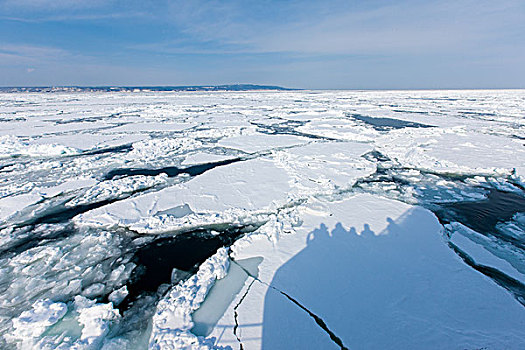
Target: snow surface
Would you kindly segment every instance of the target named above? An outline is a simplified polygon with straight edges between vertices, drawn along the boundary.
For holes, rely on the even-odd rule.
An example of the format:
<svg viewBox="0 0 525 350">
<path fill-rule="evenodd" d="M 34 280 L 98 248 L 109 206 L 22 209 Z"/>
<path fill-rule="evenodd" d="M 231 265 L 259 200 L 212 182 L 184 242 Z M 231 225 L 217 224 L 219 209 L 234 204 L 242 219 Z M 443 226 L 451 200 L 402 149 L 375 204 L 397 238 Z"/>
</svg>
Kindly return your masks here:
<svg viewBox="0 0 525 350">
<path fill-rule="evenodd" d="M 412 132 L 405 129 L 393 131 L 388 135 L 377 140 L 377 149 L 386 155 L 397 160 L 407 166 L 414 168 L 434 171 L 442 173 L 467 174 L 486 174 L 490 176 L 507 173 L 509 169 L 516 169 L 517 174 L 523 177 L 525 173 L 523 141 L 504 137 L 477 133 L 469 131 L 467 127 L 460 127 L 438 130 L 430 128 L 418 132 L 418 139 L 410 137 Z"/>
<path fill-rule="evenodd" d="M 193 165 L 209 163 L 222 161 L 234 158 L 232 156 L 215 154 L 206 153 L 202 152 L 198 152 L 198 153 L 191 154 L 187 156 L 181 164 L 185 166 L 189 166 Z"/>
<path fill-rule="evenodd" d="M 276 135 L 276 136 L 261 134 L 251 134 L 221 139 L 218 143 L 218 145 L 229 148 L 240 150 L 244 152 L 251 153 L 259 152 L 276 148 L 280 148 L 303 144 L 308 141 L 304 138 L 286 135 Z"/>
<path fill-rule="evenodd" d="M 525 317 L 522 306 L 493 283 L 467 267 L 443 243 L 440 233 L 441 227 L 430 212 L 391 201 L 375 198 L 369 195 L 358 195 L 347 200 L 335 202 L 317 202 L 299 209 L 305 212 L 303 225 L 292 235 L 285 236 L 276 245 L 265 239 L 249 237 L 235 243 L 233 256 L 237 259 L 259 256 L 265 257 L 259 268 L 259 280 L 249 290 L 247 296 L 240 293 L 219 322 L 211 336 L 222 336 L 218 344 L 236 347 L 240 342 L 233 336 L 234 318 L 232 308 L 244 297 L 241 306 L 237 308 L 240 338 L 245 348 L 338 348 L 307 314 L 277 291 L 283 291 L 321 318 L 349 349 L 426 348 L 519 348 L 524 340 Z"/>
<path fill-rule="evenodd" d="M 484 200 L 493 188 L 525 197 L 524 90 L 465 91 L 294 91 L 280 92 L 0 93 L 0 348 L 85 349 L 171 349 L 256 348 L 445 349 L 522 349 L 525 342 L 525 309 L 524 208 L 499 221 L 490 233 L 478 233 L 460 221 L 440 224 L 430 210 L 443 210 L 445 203 Z M 133 282 L 142 269 L 141 250 L 174 235 L 226 237 L 235 228 L 244 233 L 230 248 L 221 248 L 190 272 L 179 270 L 150 293 L 137 296 Z M 474 263 L 494 270 L 499 279 L 471 268 L 451 247 L 461 250 Z"/>
</svg>

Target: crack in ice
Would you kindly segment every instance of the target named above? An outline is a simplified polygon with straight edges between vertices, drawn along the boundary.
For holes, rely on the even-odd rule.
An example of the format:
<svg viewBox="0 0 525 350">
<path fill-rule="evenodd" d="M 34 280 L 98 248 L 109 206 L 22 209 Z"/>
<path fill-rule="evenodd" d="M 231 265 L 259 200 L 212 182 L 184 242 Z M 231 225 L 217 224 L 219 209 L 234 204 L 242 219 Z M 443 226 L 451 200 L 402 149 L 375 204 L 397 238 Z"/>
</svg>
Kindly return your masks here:
<svg viewBox="0 0 525 350">
<path fill-rule="evenodd" d="M 240 345 L 240 350 L 244 350 L 242 340 L 241 342 L 240 335 L 237 334 L 237 330 L 239 326 L 238 319 L 238 314 L 237 310 L 238 308 L 242 303 L 248 294 L 252 286 L 256 280 L 252 278 L 252 280 L 243 296 L 241 298 L 234 308 L 234 319 L 235 325 L 233 329 L 233 332 Z M 241 266 L 238 264 L 237 264 L 237 265 Z"/>
<path fill-rule="evenodd" d="M 190 166 L 185 168 L 181 168 L 173 166 L 156 169 L 140 168 L 120 168 L 109 171 L 104 178 L 104 180 L 110 180 L 118 176 L 132 176 L 136 175 L 155 176 L 165 173 L 169 177 L 175 177 L 181 174 L 187 174 L 191 176 L 197 176 L 217 167 L 226 165 L 241 161 L 241 158 L 235 158 L 211 163 L 207 163 Z"/>
<path fill-rule="evenodd" d="M 349 350 L 343 343 L 341 339 L 332 331 L 328 327 L 325 321 L 320 317 L 311 311 L 303 305 L 297 300 L 285 292 L 270 284 L 261 280 L 256 276 L 252 274 L 246 269 L 238 263 L 230 256 L 231 261 L 238 265 L 244 272 L 255 280 L 272 289 L 276 291 L 285 297 L 294 304 L 300 308 L 308 314 L 322 330 L 326 332 L 332 341 L 339 346 L 341 350 Z"/>
<path fill-rule="evenodd" d="M 525 307 L 525 286 L 524 284 L 501 271 L 495 268 L 488 266 L 476 263 L 473 258 L 453 243 L 449 241 L 448 246 L 469 266 L 492 280 L 497 284 L 511 293 L 519 303 Z"/>
</svg>

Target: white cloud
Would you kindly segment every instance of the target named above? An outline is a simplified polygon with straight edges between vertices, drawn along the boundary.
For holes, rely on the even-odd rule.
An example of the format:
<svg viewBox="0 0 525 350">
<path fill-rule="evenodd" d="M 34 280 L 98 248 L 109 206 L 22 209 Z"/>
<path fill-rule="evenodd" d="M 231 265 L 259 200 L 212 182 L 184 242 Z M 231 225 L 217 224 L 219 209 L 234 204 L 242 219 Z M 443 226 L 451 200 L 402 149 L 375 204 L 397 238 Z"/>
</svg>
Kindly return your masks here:
<svg viewBox="0 0 525 350">
<path fill-rule="evenodd" d="M 0 0 L 0 6 L 7 9 L 25 9 L 38 10 L 75 9 L 80 9 L 93 8 L 103 6 L 113 2 L 115 2 L 111 0 Z"/>
<path fill-rule="evenodd" d="M 492 46 L 502 44 L 513 35 L 522 34 L 525 29 L 525 13 L 522 0 L 501 0 L 497 2 L 486 0 L 451 0 L 436 2 L 406 0 L 379 6 L 358 9 L 332 7 L 326 5 L 327 9 L 321 14 L 294 14 L 285 20 L 262 19 L 253 14 L 245 14 L 236 2 L 223 3 L 216 1 L 174 1 L 164 15 L 182 28 L 183 32 L 196 42 L 193 46 L 176 41 L 147 44 L 150 49 L 171 53 L 286 53 L 320 55 L 391 54 L 445 54 L 460 51 L 471 51 L 482 50 L 489 42 Z"/>
<path fill-rule="evenodd" d="M 71 54 L 67 51 L 59 48 L 42 46 L 38 46 L 19 44 L 2 44 L 0 47 L 0 53 L 3 53 L 5 58 L 9 57 L 17 59 L 33 61 L 46 61 L 60 59 L 71 56 Z"/>
</svg>

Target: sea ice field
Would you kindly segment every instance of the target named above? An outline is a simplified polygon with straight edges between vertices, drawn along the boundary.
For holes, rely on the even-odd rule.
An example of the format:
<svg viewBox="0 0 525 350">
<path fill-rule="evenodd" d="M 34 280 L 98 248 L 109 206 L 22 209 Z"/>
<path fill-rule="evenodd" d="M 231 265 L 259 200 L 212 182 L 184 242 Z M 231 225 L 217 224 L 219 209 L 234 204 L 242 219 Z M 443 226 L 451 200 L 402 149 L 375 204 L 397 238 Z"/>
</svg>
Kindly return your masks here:
<svg viewBox="0 0 525 350">
<path fill-rule="evenodd" d="M 525 349 L 525 90 L 479 90 L 423 91 L 224 91 L 6 92 L 0 93 L 0 349 Z"/>
</svg>

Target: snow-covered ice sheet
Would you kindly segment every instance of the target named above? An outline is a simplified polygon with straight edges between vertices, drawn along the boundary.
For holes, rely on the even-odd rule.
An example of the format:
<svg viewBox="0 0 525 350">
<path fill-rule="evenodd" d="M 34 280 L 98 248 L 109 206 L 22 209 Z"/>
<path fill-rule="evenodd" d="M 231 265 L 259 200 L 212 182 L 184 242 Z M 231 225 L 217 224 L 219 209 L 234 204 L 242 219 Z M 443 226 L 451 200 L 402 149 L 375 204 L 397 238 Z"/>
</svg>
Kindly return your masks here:
<svg viewBox="0 0 525 350">
<path fill-rule="evenodd" d="M 173 123 L 165 123 L 158 122 L 154 123 L 138 123 L 128 124 L 111 129 L 112 132 L 125 133 L 133 133 L 140 132 L 138 133 L 147 132 L 162 132 L 181 131 L 195 126 L 195 124 Z"/>
<path fill-rule="evenodd" d="M 525 176 L 525 148 L 522 140 L 490 135 L 469 131 L 467 127 L 452 128 L 437 130 L 433 128 L 422 129 L 416 132 L 406 129 L 393 131 L 377 140 L 377 149 L 408 167 L 434 171 L 441 173 L 464 174 L 482 174 L 497 175 L 515 173 L 520 176 Z"/>
<path fill-rule="evenodd" d="M 314 143 L 301 147 L 279 152 L 275 156 L 278 166 L 286 170 L 291 178 L 290 182 L 304 197 L 321 194 L 327 195 L 345 189 L 351 188 L 357 179 L 364 177 L 376 171 L 376 165 L 361 156 L 374 149 L 369 145 L 355 142 L 342 142 L 338 143 Z"/>
<path fill-rule="evenodd" d="M 289 193 L 291 189 L 288 175 L 270 160 L 261 158 L 232 164 L 214 169 L 187 182 L 155 192 L 115 203 L 86 213 L 77 219 L 77 223 L 83 225 L 113 227 L 118 226 L 127 227 L 142 233 L 154 233 L 189 230 L 204 226 L 241 223 L 245 220 L 256 222 L 260 220 L 260 215 L 270 214 L 278 208 L 287 204 L 291 199 Z M 173 209 L 186 207 L 190 208 L 184 215 L 172 215 Z"/>
<path fill-rule="evenodd" d="M 225 138 L 219 141 L 218 144 L 223 147 L 237 149 L 249 153 L 259 152 L 276 148 L 280 148 L 303 144 L 307 142 L 306 139 L 299 137 L 287 135 L 278 135 L 254 134 L 248 134 L 229 138 Z"/>
<path fill-rule="evenodd" d="M 314 194 L 329 194 L 340 188 L 348 188 L 360 177 L 373 173 L 376 167 L 360 156 L 371 150 L 370 146 L 353 143 L 342 143 L 337 145 L 317 144 L 279 152 L 273 158 L 262 158 L 238 162 L 213 169 L 189 181 L 159 191 L 117 202 L 86 213 L 76 219 L 77 224 L 98 227 L 126 227 L 141 233 L 155 233 L 185 231 L 201 227 L 229 224 L 256 224 L 266 220 L 268 216 L 277 210 Z M 187 207 L 183 215 L 172 215 L 173 209 Z"/>
<path fill-rule="evenodd" d="M 310 315 L 287 297 L 291 297 L 324 322 L 346 347 L 351 349 L 490 348 L 519 349 L 525 339 L 525 315 L 522 307 L 510 294 L 467 266 L 444 244 L 439 223 L 430 211 L 367 195 L 358 195 L 347 200 L 335 202 L 315 202 L 300 208 L 304 222 L 295 234 L 282 237 L 274 243 L 264 237 L 250 236 L 235 243 L 232 248 L 234 259 L 262 257 L 257 280 L 252 286 L 248 284 L 232 303 L 209 338 L 218 337 L 217 344 L 234 348 L 242 344 L 244 348 L 340 348 Z"/>
<path fill-rule="evenodd" d="M 314 135 L 331 139 L 348 140 L 352 141 L 371 142 L 380 134 L 375 130 L 358 124 L 349 118 L 337 118 L 339 119 L 326 120 L 322 119 L 309 122 L 304 125 L 297 128 L 299 131 Z"/>
<path fill-rule="evenodd" d="M 525 272 L 523 264 L 523 257 L 518 254 L 512 254 L 508 251 L 506 256 L 497 257 L 503 252 L 491 251 L 490 241 L 472 230 L 457 223 L 453 223 L 447 228 L 453 232 L 450 241 L 451 243 L 471 258 L 476 265 L 488 266 L 497 270 L 525 285 Z"/>
<path fill-rule="evenodd" d="M 199 153 L 194 153 L 187 156 L 181 164 L 185 166 L 189 166 L 198 164 L 202 164 L 222 161 L 230 159 L 234 159 L 234 157 L 232 156 L 217 154 L 208 153 L 202 152 L 197 152 Z"/>
<path fill-rule="evenodd" d="M 521 90 L 357 91 L 216 92 L 0 93 L 0 348 L 87 349 L 169 349 L 256 348 L 460 348 L 519 349 L 525 341 L 525 258 L 524 192 L 525 186 L 525 92 Z M 485 206 L 470 219 L 453 213 L 454 203 L 479 201 Z M 191 266 L 177 267 L 169 244 L 187 244 L 188 251 L 178 252 Z M 469 219 L 491 224 L 477 232 Z M 146 277 L 149 284 L 145 289 L 137 282 Z"/>
</svg>

